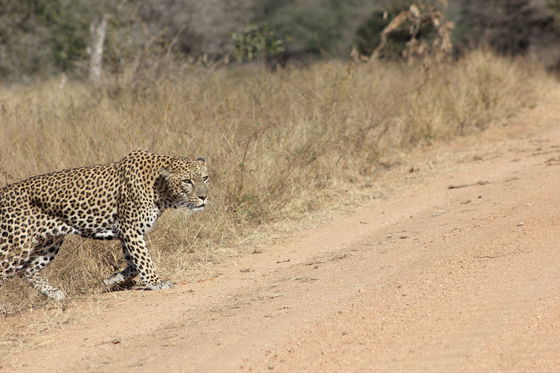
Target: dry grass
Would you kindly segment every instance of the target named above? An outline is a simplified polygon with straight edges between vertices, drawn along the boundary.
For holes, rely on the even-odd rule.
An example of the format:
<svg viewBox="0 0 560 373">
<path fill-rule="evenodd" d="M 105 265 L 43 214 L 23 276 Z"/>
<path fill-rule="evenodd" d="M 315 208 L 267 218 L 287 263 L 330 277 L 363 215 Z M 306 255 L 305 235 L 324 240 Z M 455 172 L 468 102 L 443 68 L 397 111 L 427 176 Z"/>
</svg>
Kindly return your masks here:
<svg viewBox="0 0 560 373">
<path fill-rule="evenodd" d="M 476 52 L 455 63 L 427 68 L 378 63 L 355 65 L 338 62 L 319 63 L 307 69 L 270 72 L 254 67 L 215 70 L 192 67 L 163 74 L 130 74 L 117 77 L 96 87 L 55 79 L 30 86 L 18 86 L 0 89 L 0 122 L 2 126 L 0 141 L 0 184 L 9 183 L 32 175 L 70 167 L 118 160 L 131 151 L 140 148 L 160 153 L 208 157 L 211 170 L 211 208 L 204 213 L 187 217 L 184 211 L 166 213 L 150 238 L 150 243 L 163 277 L 176 279 L 186 276 L 201 263 L 217 260 L 249 236 L 256 228 L 287 219 L 297 219 L 310 211 L 330 208 L 352 198 L 352 190 L 368 187 L 380 156 L 449 137 L 483 129 L 490 124 L 503 122 L 522 107 L 537 103 L 547 79 L 541 69 L 526 62 L 500 59 L 486 52 Z M 102 280 L 123 264 L 117 243 L 68 238 L 56 261 L 46 272 L 51 281 L 74 297 L 103 291 Z M 17 279 L 4 285 L 0 294 L 1 313 L 10 314 L 41 305 L 45 300 Z"/>
</svg>

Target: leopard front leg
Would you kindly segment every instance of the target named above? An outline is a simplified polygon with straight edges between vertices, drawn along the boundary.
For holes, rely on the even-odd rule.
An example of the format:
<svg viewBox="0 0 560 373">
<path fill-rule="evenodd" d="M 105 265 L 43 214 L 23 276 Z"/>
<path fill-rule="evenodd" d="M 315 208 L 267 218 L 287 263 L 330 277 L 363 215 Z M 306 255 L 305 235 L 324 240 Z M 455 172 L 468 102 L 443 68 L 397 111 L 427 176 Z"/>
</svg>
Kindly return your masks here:
<svg viewBox="0 0 560 373">
<path fill-rule="evenodd" d="M 108 286 L 124 282 L 135 277 L 139 273 L 131 258 L 131 256 L 128 252 L 124 244 L 122 246 L 123 254 L 127 264 L 127 267 L 123 270 L 115 273 L 105 280 L 104 281 L 105 285 Z"/>
<path fill-rule="evenodd" d="M 170 281 L 161 281 L 155 271 L 154 264 L 145 242 L 144 237 L 134 232 L 131 232 L 123 234 L 122 241 L 126 258 L 126 253 L 128 253 L 130 260 L 140 276 L 141 281 L 145 284 L 145 289 L 153 290 L 173 288 L 174 284 Z"/>
</svg>

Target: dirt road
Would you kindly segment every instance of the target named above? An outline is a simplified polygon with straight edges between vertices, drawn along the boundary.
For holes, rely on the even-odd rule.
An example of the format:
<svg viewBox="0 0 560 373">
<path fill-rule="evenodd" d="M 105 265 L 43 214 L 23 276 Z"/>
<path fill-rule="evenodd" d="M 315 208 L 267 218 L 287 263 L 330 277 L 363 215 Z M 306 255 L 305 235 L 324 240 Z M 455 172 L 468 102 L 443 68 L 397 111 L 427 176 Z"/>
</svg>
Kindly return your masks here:
<svg viewBox="0 0 560 373">
<path fill-rule="evenodd" d="M 558 372 L 560 368 L 560 107 L 544 106 L 527 113 L 516 122 L 531 121 L 530 125 L 501 128 L 486 133 L 480 145 L 461 139 L 448 146 L 432 149 L 419 156 L 420 171 L 411 173 L 403 188 L 355 213 L 312 230 L 299 233 L 253 255 L 249 255 L 221 265 L 218 276 L 165 291 L 112 293 L 77 307 L 101 309 L 80 321 L 38 337 L 31 352 L 0 356 L 0 372 L 267 372 Z"/>
</svg>

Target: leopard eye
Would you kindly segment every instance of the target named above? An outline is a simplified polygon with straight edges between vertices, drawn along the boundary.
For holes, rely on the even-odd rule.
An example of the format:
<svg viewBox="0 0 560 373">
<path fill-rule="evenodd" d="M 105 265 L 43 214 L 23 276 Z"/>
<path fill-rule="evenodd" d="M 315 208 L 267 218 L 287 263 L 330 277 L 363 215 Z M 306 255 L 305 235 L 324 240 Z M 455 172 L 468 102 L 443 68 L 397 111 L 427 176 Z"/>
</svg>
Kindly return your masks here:
<svg viewBox="0 0 560 373">
<path fill-rule="evenodd" d="M 205 182 L 208 181 L 208 176 L 205 176 L 201 179 Z"/>
<path fill-rule="evenodd" d="M 184 179 L 183 182 L 184 183 L 192 186 L 193 184 L 193 182 L 189 179 Z"/>
</svg>

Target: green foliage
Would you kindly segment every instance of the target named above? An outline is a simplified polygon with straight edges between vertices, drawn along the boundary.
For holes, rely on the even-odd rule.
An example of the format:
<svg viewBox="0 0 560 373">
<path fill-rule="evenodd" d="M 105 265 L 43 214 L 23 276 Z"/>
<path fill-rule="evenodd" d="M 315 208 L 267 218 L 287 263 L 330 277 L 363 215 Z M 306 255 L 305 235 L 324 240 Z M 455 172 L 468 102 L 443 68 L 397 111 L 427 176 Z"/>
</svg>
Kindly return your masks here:
<svg viewBox="0 0 560 373">
<path fill-rule="evenodd" d="M 120 71 L 132 61 L 140 66 L 157 66 L 162 60 L 197 61 L 203 56 L 211 61 L 230 55 L 238 61 L 261 59 L 278 63 L 280 59 L 314 57 L 325 58 L 340 57 L 347 58 L 353 45 L 364 55 L 370 55 L 380 42 L 380 33 L 400 11 L 409 8 L 411 3 L 442 8 L 440 0 L 217 0 L 210 2 L 195 0 L 166 1 L 156 0 L 133 1 L 91 0 L 0 0 L 0 78 L 18 80 L 39 75 L 49 75 L 61 72 L 79 75 L 84 72 L 88 59 L 87 48 L 90 40 L 89 27 L 93 20 L 103 14 L 108 14 L 109 20 L 103 58 L 105 71 Z M 535 6 L 535 0 L 459 0 L 450 4 L 449 11 L 456 26 L 453 33 L 454 46 L 467 48 L 483 42 L 504 53 L 522 53 L 543 38 L 532 37 L 537 34 L 556 44 L 559 38 L 556 26 L 560 19 L 560 0 L 545 0 L 545 6 Z M 400 57 L 410 37 L 406 23 L 390 34 L 383 53 L 386 58 Z M 434 30 L 423 26 L 417 36 L 424 40 L 433 38 Z"/>
<path fill-rule="evenodd" d="M 92 12 L 87 2 L 79 1 L 53 0 L 0 0 L 0 56 L 0 76 L 20 76 L 29 74 L 44 73 L 60 70 L 65 71 L 74 67 L 76 63 L 84 59 L 87 55 L 86 49 L 89 37 L 89 18 Z"/>
<path fill-rule="evenodd" d="M 554 14 L 557 19 L 560 19 L 560 0 L 547 0 L 546 5 L 549 10 Z"/>
<path fill-rule="evenodd" d="M 69 69 L 77 62 L 87 58 L 87 47 L 89 39 L 89 20 L 82 15 L 88 14 L 89 10 L 86 4 L 78 1 L 65 2 L 61 0 L 37 1 L 40 5 L 38 8 L 38 20 L 48 28 L 49 32 L 49 43 L 52 49 L 54 66 L 64 71 Z"/>
<path fill-rule="evenodd" d="M 239 62 L 250 61 L 260 58 L 268 58 L 276 56 L 284 51 L 283 41 L 277 38 L 274 32 L 270 30 L 268 26 L 249 25 L 241 32 L 232 34 L 232 38 L 234 43 L 234 50 L 232 54 L 235 59 Z"/>
<path fill-rule="evenodd" d="M 37 75 L 49 75 L 53 73 L 62 72 L 79 75 L 85 72 L 89 57 L 88 48 L 90 41 L 90 23 L 102 14 L 109 14 L 107 35 L 104 48 L 104 69 L 115 70 L 121 65 L 133 59 L 140 52 L 142 45 L 153 41 L 140 26 L 141 22 L 134 12 L 135 8 L 131 5 L 127 8 L 120 4 L 115 4 L 108 0 L 93 2 L 86 0 L 0 0 L 0 77 L 16 79 L 23 79 Z M 153 39 L 154 32 L 148 32 Z"/>
<path fill-rule="evenodd" d="M 337 56 L 347 54 L 350 50 L 348 40 L 353 31 L 349 26 L 355 12 L 360 8 L 356 6 L 365 0 L 349 0 L 345 1 L 333 0 L 294 0 L 283 2 L 279 2 L 275 0 L 262 1 L 260 19 L 270 25 L 287 44 L 286 48 L 288 53 L 299 54 L 307 54 L 325 56 Z"/>
<path fill-rule="evenodd" d="M 553 15 L 555 9 L 557 16 L 560 9 L 560 0 L 549 0 L 545 3 L 547 7 L 541 6 L 538 2 L 530 0 L 497 0 L 490 2 L 482 0 L 473 0 L 468 2 L 464 2 L 460 8 L 456 22 L 457 26 L 454 33 L 456 44 L 461 50 L 477 45 L 482 42 L 488 45 L 501 54 L 510 55 L 518 55 L 527 53 L 532 47 L 541 43 L 546 40 L 555 47 L 558 42 L 559 33 L 558 22 Z"/>
</svg>

